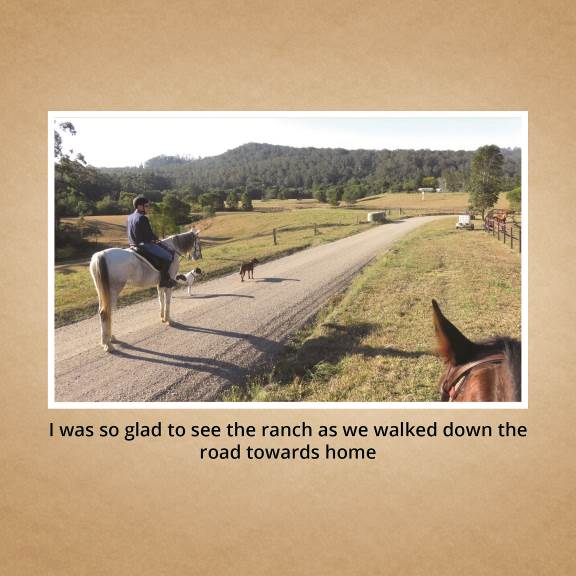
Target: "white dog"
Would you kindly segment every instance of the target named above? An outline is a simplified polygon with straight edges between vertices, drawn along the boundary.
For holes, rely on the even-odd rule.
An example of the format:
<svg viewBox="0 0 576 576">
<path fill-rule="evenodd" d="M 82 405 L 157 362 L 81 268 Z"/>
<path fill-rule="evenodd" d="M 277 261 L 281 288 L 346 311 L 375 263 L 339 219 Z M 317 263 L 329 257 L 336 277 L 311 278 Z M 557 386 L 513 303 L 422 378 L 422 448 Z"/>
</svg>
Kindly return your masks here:
<svg viewBox="0 0 576 576">
<path fill-rule="evenodd" d="M 181 281 L 186 283 L 188 287 L 188 295 L 191 296 L 191 290 L 192 286 L 196 279 L 202 276 L 202 272 L 200 268 L 196 268 L 185 274 L 179 274 L 175 277 L 177 281 Z"/>
</svg>

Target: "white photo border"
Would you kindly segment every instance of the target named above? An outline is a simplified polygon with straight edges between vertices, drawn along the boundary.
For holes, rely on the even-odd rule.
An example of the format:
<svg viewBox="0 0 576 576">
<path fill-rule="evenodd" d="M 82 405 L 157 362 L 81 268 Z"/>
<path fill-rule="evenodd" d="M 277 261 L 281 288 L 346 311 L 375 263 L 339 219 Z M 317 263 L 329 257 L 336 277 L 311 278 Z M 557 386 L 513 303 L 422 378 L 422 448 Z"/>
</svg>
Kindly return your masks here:
<svg viewBox="0 0 576 576">
<path fill-rule="evenodd" d="M 98 409 L 102 410 L 119 409 L 142 409 L 169 410 L 178 409 L 241 410 L 245 409 L 286 410 L 351 410 L 411 409 L 428 410 L 493 410 L 528 409 L 528 403 L 528 169 L 528 111 L 165 111 L 48 111 L 48 310 L 48 409 Z M 55 215 L 54 168 L 53 150 L 54 146 L 54 122 L 72 120 L 76 118 L 135 118 L 371 118 L 516 118 L 521 120 L 522 132 L 521 158 L 522 216 L 521 263 L 522 402 L 478 403 L 417 402 L 189 402 L 56 402 L 55 397 L 55 324 L 54 320 L 55 272 L 54 219 Z"/>
</svg>

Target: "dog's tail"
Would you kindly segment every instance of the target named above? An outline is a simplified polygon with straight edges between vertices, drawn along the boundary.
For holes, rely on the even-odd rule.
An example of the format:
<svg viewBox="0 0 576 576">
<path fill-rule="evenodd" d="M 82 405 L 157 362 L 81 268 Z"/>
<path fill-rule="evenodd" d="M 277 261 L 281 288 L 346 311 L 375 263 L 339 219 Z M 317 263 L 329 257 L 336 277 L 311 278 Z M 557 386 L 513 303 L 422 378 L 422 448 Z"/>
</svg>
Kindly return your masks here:
<svg viewBox="0 0 576 576">
<path fill-rule="evenodd" d="M 90 271 L 97 291 L 99 302 L 99 312 L 102 324 L 107 326 L 109 330 L 111 327 L 111 303 L 110 290 L 109 273 L 104 251 L 94 253 L 91 259 L 90 266 Z"/>
<path fill-rule="evenodd" d="M 178 281 L 179 280 L 185 282 L 186 282 L 186 278 L 183 274 L 179 274 L 174 278 Z"/>
</svg>

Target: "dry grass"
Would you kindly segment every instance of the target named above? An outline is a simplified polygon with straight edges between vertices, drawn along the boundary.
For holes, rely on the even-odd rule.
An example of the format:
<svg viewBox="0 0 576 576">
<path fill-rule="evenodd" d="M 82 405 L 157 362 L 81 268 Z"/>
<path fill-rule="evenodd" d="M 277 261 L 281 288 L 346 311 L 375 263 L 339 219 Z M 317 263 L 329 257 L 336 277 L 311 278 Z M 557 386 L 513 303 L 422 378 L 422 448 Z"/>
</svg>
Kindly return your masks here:
<svg viewBox="0 0 576 576">
<path fill-rule="evenodd" d="M 111 215 L 109 216 L 85 216 L 84 220 L 86 224 L 86 236 L 92 240 L 107 246 L 126 246 L 126 237 L 127 215 Z M 63 218 L 61 222 L 69 224 L 78 224 L 79 218 Z"/>
<path fill-rule="evenodd" d="M 326 210 L 328 215 L 322 221 L 334 222 L 334 208 L 313 199 L 294 200 L 275 200 L 253 201 L 255 211 L 251 213 L 239 212 L 219 212 L 216 217 L 201 222 L 197 225 L 202 229 L 208 227 L 213 228 L 210 233 L 223 236 L 255 235 L 254 228 L 259 226 L 268 229 L 290 224 L 294 218 L 288 213 L 303 210 L 315 210 L 314 218 L 317 218 L 318 210 Z M 468 193 L 426 193 L 423 201 L 420 193 L 389 193 L 362 199 L 356 203 L 355 208 L 360 210 L 360 217 L 364 217 L 363 211 L 387 208 L 404 208 L 410 210 L 466 210 L 468 203 Z M 126 242 L 126 215 L 118 215 L 102 216 L 84 216 L 88 238 L 106 246 L 124 246 Z M 502 193 L 496 207 L 501 208 L 508 208 L 508 202 Z M 62 223 L 77 224 L 78 218 L 63 218 Z"/>
<path fill-rule="evenodd" d="M 327 203 L 321 203 L 314 199 L 304 199 L 300 200 L 292 199 L 285 200 L 271 199 L 269 200 L 253 200 L 253 206 L 255 210 L 260 210 L 264 211 L 272 209 L 291 210 L 313 208 L 331 208 Z"/>
<path fill-rule="evenodd" d="M 433 223 L 416 231 L 360 276 L 348 292 L 323 310 L 315 323 L 288 342 L 285 351 L 267 371 L 256 376 L 242 389 L 236 388 L 228 395 L 227 400 L 278 401 L 432 401 L 438 399 L 437 384 L 442 365 L 435 354 L 435 339 L 432 325 L 431 298 L 437 299 L 446 315 L 469 337 L 477 340 L 498 335 L 507 335 L 520 338 L 520 256 L 482 231 L 456 231 L 451 219 Z"/>
<path fill-rule="evenodd" d="M 354 209 L 333 208 L 313 200 L 274 200 L 263 202 L 255 202 L 255 206 L 269 206 L 275 211 L 233 212 L 221 212 L 212 218 L 201 221 L 196 224 L 202 233 L 204 259 L 201 266 L 207 278 L 227 273 L 235 269 L 238 262 L 255 257 L 262 261 L 284 255 L 307 247 L 334 240 L 364 230 L 367 211 L 385 207 L 419 207 L 425 210 L 454 210 L 467 203 L 467 194 L 462 193 L 438 194 L 426 194 L 426 200 L 422 202 L 419 194 L 387 194 L 358 202 Z M 91 316 L 97 309 L 96 295 L 88 269 L 88 259 L 57 265 L 55 277 L 55 313 L 57 326 L 65 324 Z M 86 225 L 97 231 L 98 235 L 91 238 L 103 247 L 113 246 L 126 247 L 126 215 L 85 216 Z M 150 297 L 154 292 L 148 289 L 128 287 L 123 292 L 119 302 L 121 306 Z M 278 246 L 272 244 L 272 228 L 277 228 Z M 193 264 L 184 263 L 182 269 L 185 273 Z M 71 223 L 79 221 L 71 218 L 62 220 Z M 314 236 L 313 227 L 316 223 L 318 234 Z M 400 217 L 394 211 L 390 218 Z"/>
<path fill-rule="evenodd" d="M 470 195 L 466 192 L 442 193 L 425 193 L 423 199 L 421 193 L 388 193 L 363 199 L 357 202 L 357 206 L 368 209 L 399 208 L 425 210 L 454 210 L 463 211 L 467 210 Z M 501 208 L 508 208 L 508 202 L 504 194 L 501 193 L 496 207 Z"/>
</svg>

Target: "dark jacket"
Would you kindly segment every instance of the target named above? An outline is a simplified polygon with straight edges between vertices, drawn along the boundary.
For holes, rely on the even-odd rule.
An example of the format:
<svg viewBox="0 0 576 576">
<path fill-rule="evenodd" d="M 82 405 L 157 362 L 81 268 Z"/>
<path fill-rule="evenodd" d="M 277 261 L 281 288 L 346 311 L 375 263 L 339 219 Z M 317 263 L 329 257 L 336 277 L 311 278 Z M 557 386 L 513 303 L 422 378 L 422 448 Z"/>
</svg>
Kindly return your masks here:
<svg viewBox="0 0 576 576">
<path fill-rule="evenodd" d="M 127 228 L 129 244 L 132 246 L 136 246 L 142 243 L 152 242 L 157 240 L 157 238 L 153 232 L 149 221 L 146 215 L 135 210 L 128 218 Z"/>
</svg>

